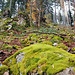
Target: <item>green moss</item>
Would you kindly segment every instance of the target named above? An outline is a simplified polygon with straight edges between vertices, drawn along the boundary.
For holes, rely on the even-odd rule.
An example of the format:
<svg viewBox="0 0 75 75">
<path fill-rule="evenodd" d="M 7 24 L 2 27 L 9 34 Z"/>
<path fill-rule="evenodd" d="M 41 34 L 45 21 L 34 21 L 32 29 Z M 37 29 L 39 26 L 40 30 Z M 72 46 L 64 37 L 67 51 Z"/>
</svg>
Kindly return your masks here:
<svg viewBox="0 0 75 75">
<path fill-rule="evenodd" d="M 19 75 L 19 71 L 20 72 L 18 68 L 18 65 L 16 63 L 15 65 L 11 65 L 10 69 L 10 73 L 14 75 Z"/>
<path fill-rule="evenodd" d="M 73 67 L 71 66 L 75 67 L 75 58 L 74 60 L 75 56 L 75 55 L 71 54 L 60 48 L 54 47 L 50 45 L 42 44 L 36 44 L 32 45 L 28 47 L 23 48 L 23 49 L 17 52 L 13 55 L 5 60 L 4 63 L 7 63 L 8 66 L 10 66 L 11 73 L 13 73 L 13 75 L 19 75 L 19 71 L 20 73 L 21 71 L 22 75 L 27 75 L 27 72 L 33 72 L 35 70 L 36 71 L 41 75 L 43 71 L 44 72 L 45 72 L 49 75 L 53 75 L 69 67 Z M 16 60 L 16 56 L 22 52 L 22 53 L 26 53 L 25 54 L 21 62 L 17 63 Z M 16 68 L 13 69 L 13 65 L 15 67 L 16 65 Z M 11 59 L 12 62 L 10 62 Z"/>
<path fill-rule="evenodd" d="M 75 47 L 71 49 L 73 50 L 74 51 L 75 51 Z"/>
<path fill-rule="evenodd" d="M 52 42 L 48 41 L 44 41 L 42 42 L 43 44 L 52 45 Z"/>
<path fill-rule="evenodd" d="M 47 70 L 47 74 L 50 75 L 54 75 L 54 74 L 64 70 L 64 68 L 65 70 L 67 66 L 68 68 L 68 66 L 61 63 L 57 64 L 56 62 L 55 64 L 49 65 L 48 69 Z M 59 66 L 60 66 L 60 67 L 59 68 Z"/>
<path fill-rule="evenodd" d="M 59 48 L 61 48 L 65 50 L 68 50 L 68 48 L 65 44 L 61 43 L 56 46 Z"/>
<path fill-rule="evenodd" d="M 0 75 L 3 75 L 5 71 L 6 72 L 8 70 L 8 66 L 3 65 L 1 66 L 0 67 Z"/>
<path fill-rule="evenodd" d="M 47 58 L 41 58 L 43 59 L 39 60 L 38 64 L 42 64 L 41 65 L 47 62 Z"/>
<path fill-rule="evenodd" d="M 58 36 L 55 36 L 51 39 L 52 43 L 58 42 L 58 44 L 61 40 L 62 42 L 62 38 Z"/>
</svg>

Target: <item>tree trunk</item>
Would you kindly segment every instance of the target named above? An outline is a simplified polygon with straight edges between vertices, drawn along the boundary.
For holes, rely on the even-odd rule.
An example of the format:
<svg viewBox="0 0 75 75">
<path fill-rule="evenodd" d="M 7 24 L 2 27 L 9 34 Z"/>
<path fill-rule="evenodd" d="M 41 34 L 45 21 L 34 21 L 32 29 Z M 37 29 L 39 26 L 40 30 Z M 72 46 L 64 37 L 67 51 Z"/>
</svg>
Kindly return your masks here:
<svg viewBox="0 0 75 75">
<path fill-rule="evenodd" d="M 75 0 L 74 1 L 74 29 L 75 27 Z"/>
<path fill-rule="evenodd" d="M 69 10 L 69 14 L 68 18 L 69 16 L 68 20 L 70 25 L 71 25 L 71 15 L 70 11 L 71 13 L 70 6 L 70 0 L 68 0 L 68 6 Z"/>
<path fill-rule="evenodd" d="M 56 22 L 56 0 L 55 0 L 55 4 L 54 13 L 53 17 L 54 21 L 55 24 Z"/>
<path fill-rule="evenodd" d="M 59 14 L 57 16 L 58 21 L 57 21 L 59 25 L 60 23 L 60 8 L 59 10 L 58 8 L 58 12 Z M 59 8 L 59 0 L 57 0 L 57 7 Z"/>
<path fill-rule="evenodd" d="M 63 21 L 63 25 L 65 25 L 65 15 L 64 11 L 65 13 L 64 6 L 64 0 L 60 0 L 60 2 L 62 10 L 63 16 L 62 17 Z"/>
<path fill-rule="evenodd" d="M 2 0 L 2 18 L 3 18 L 4 6 L 4 0 Z"/>
<path fill-rule="evenodd" d="M 69 25 L 69 18 L 67 13 L 65 13 L 66 19 L 66 25 L 70 26 Z M 68 7 L 70 10 L 70 2 L 68 0 Z M 66 7 L 65 9 L 67 9 Z M 65 10 L 65 12 L 66 12 L 66 11 Z"/>
<path fill-rule="evenodd" d="M 9 11 L 10 9 L 10 18 L 11 16 L 11 12 L 12 4 L 12 0 L 10 0 Z"/>
<path fill-rule="evenodd" d="M 26 9 L 26 0 L 24 0 L 24 12 Z"/>
<path fill-rule="evenodd" d="M 32 0 L 30 0 L 30 26 L 32 26 Z"/>
<path fill-rule="evenodd" d="M 41 21 L 40 23 L 41 15 L 41 5 L 39 10 L 38 17 L 38 27 L 40 27 Z"/>
</svg>

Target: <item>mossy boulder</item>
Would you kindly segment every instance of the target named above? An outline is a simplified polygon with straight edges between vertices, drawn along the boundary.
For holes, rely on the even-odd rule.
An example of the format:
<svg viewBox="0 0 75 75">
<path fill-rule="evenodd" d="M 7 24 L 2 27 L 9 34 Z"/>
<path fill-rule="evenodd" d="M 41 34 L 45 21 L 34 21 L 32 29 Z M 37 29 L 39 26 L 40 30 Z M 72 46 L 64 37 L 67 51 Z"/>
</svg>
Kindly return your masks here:
<svg viewBox="0 0 75 75">
<path fill-rule="evenodd" d="M 71 54 L 60 48 L 54 47 L 49 45 L 43 44 L 35 44 L 24 48 L 21 50 L 20 50 L 13 55 L 6 59 L 3 63 L 7 65 L 7 67 L 8 65 L 10 69 L 10 73 L 14 75 L 18 75 L 22 74 L 23 75 L 27 75 L 31 73 L 34 73 L 34 75 L 37 73 L 40 75 L 44 75 L 42 74 L 45 73 L 48 75 L 55 75 L 57 73 L 62 71 L 66 69 L 66 68 L 73 67 L 75 68 L 75 55 Z M 18 54 L 23 54 L 23 57 L 20 62 L 17 62 L 17 58 L 16 58 Z"/>
</svg>

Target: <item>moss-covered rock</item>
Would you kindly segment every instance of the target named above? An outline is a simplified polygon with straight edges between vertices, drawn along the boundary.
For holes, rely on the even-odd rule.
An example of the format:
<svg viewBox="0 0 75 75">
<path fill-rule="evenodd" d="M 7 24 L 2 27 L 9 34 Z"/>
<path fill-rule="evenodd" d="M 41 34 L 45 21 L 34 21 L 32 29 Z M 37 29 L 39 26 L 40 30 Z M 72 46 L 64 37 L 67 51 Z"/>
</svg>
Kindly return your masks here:
<svg viewBox="0 0 75 75">
<path fill-rule="evenodd" d="M 60 48 L 54 47 L 49 45 L 43 44 L 36 44 L 26 47 L 21 50 L 17 52 L 13 55 L 5 60 L 6 61 L 2 62 L 10 67 L 10 70 L 11 74 L 16 75 L 21 75 L 19 74 L 26 75 L 28 74 L 26 73 L 37 73 L 41 75 L 42 75 L 43 72 L 47 73 L 49 75 L 54 75 L 59 72 L 69 67 L 75 67 L 75 55 L 71 54 Z M 23 53 L 24 55 L 24 56 L 21 60 L 20 62 L 17 62 L 16 56 L 22 53 Z"/>
</svg>

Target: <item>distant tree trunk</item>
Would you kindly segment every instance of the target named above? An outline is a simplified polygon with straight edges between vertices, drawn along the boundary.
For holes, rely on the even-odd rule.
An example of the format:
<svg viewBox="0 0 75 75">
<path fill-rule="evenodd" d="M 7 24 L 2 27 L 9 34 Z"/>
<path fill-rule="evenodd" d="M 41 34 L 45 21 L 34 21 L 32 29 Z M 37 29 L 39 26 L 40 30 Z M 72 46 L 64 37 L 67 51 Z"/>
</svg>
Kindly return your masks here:
<svg viewBox="0 0 75 75">
<path fill-rule="evenodd" d="M 54 23 L 56 23 L 56 0 L 55 1 L 55 8 L 53 17 L 54 19 Z"/>
<path fill-rule="evenodd" d="M 26 9 L 26 0 L 24 0 L 24 12 Z"/>
<path fill-rule="evenodd" d="M 60 25 L 62 21 L 61 10 L 61 3 L 60 5 L 59 13 L 59 17 Z M 60 3 L 60 0 L 59 1 Z"/>
<path fill-rule="evenodd" d="M 12 0 L 10 0 L 9 10 L 10 12 L 10 18 L 11 16 L 11 12 L 12 4 Z"/>
<path fill-rule="evenodd" d="M 41 7 L 40 5 L 38 16 L 38 28 L 41 24 L 41 21 L 40 23 L 41 17 Z"/>
<path fill-rule="evenodd" d="M 71 16 L 70 4 L 70 0 L 68 0 L 68 7 L 69 9 L 68 14 L 69 12 L 68 20 L 70 25 L 71 25 L 71 21 L 70 14 Z"/>
<path fill-rule="evenodd" d="M 75 0 L 74 1 L 74 29 L 75 27 Z"/>
<path fill-rule="evenodd" d="M 66 25 L 69 25 L 69 20 L 68 13 L 65 13 L 66 19 Z M 70 10 L 70 4 L 69 0 L 68 1 L 68 7 Z M 66 10 L 67 8 L 64 9 Z M 65 12 L 66 12 L 66 11 L 65 11 Z"/>
<path fill-rule="evenodd" d="M 32 0 L 30 0 L 30 26 L 32 26 Z"/>
<path fill-rule="evenodd" d="M 3 18 L 4 6 L 4 0 L 2 0 L 2 18 Z"/>
<path fill-rule="evenodd" d="M 58 13 L 59 13 L 57 17 L 58 20 L 58 24 L 60 24 L 60 9 L 58 9 Z M 57 0 L 57 7 L 59 7 L 59 0 Z"/>
<path fill-rule="evenodd" d="M 60 2 L 62 10 L 63 16 L 62 15 L 63 23 L 65 26 L 65 15 L 64 11 L 65 13 L 64 6 L 64 0 L 60 0 Z"/>
<path fill-rule="evenodd" d="M 36 1 L 37 6 L 36 4 L 37 7 L 38 17 L 38 21 L 36 22 L 38 22 L 37 26 L 40 27 L 41 23 L 41 18 L 42 14 L 41 16 L 42 10 L 42 0 L 38 1 L 40 0 Z"/>
</svg>

